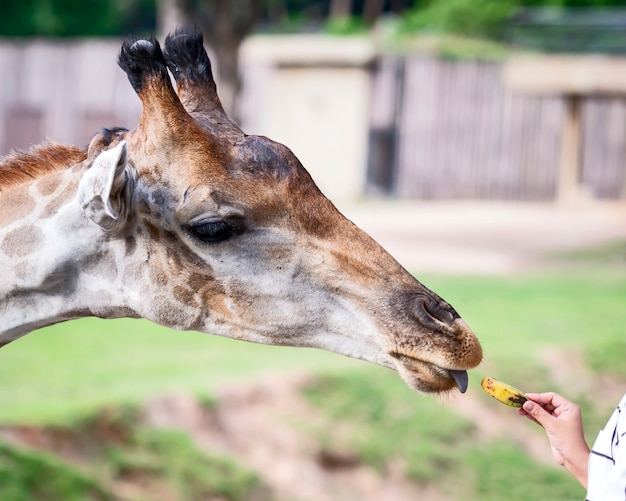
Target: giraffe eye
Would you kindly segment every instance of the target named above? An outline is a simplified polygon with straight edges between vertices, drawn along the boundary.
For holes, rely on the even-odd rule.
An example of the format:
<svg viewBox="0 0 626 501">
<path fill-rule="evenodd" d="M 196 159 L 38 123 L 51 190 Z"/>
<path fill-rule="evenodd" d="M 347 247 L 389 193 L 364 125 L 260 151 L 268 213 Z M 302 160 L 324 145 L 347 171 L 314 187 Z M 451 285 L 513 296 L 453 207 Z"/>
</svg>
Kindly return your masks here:
<svg viewBox="0 0 626 501">
<path fill-rule="evenodd" d="M 214 221 L 206 222 L 188 227 L 188 230 L 191 235 L 197 239 L 207 243 L 217 243 L 225 240 L 242 232 L 241 228 L 223 220 Z"/>
</svg>

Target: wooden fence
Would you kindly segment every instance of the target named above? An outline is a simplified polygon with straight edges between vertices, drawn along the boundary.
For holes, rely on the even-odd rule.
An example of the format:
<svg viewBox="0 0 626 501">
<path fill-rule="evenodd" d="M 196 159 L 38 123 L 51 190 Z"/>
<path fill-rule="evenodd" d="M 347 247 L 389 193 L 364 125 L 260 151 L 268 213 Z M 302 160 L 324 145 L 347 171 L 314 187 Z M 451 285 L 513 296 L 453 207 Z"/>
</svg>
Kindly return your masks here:
<svg viewBox="0 0 626 501">
<path fill-rule="evenodd" d="M 368 191 L 408 198 L 429 199 L 460 199 L 551 200 L 555 197 L 564 106 L 559 98 L 541 98 L 510 93 L 502 84 L 499 65 L 479 62 L 454 62 L 425 57 L 406 57 L 382 56 L 373 71 L 368 175 Z M 120 40 L 84 40 L 79 42 L 0 42 L 0 64 L 3 69 L 0 97 L 0 154 L 15 148 L 23 148 L 46 137 L 83 146 L 99 128 L 119 125 L 133 128 L 137 121 L 142 107 L 116 62 Z M 626 180 L 626 103 L 622 100 L 591 100 L 583 104 L 584 128 L 582 181 L 593 197 L 605 199 L 625 198 Z M 243 80 L 246 91 L 241 117 L 254 115 L 254 84 Z"/>
<path fill-rule="evenodd" d="M 369 175 L 371 185 L 381 191 L 402 197 L 425 199 L 459 199 L 551 200 L 556 196 L 564 105 L 559 97 L 538 97 L 513 93 L 502 85 L 500 64 L 479 62 L 454 62 L 425 57 L 389 58 L 381 59 L 374 76 Z M 583 104 L 583 152 L 582 183 L 594 198 L 612 199 L 624 197 L 626 161 L 626 101 L 618 99 L 588 99 Z"/>
<path fill-rule="evenodd" d="M 91 137 L 102 128 L 116 125 L 134 127 L 140 115 L 141 105 L 123 73 L 115 64 L 122 40 L 96 40 L 90 39 L 70 42 L 37 41 L 0 43 L 0 64 L 3 70 L 0 86 L 0 153 L 4 154 L 14 148 L 24 148 L 47 137 L 59 142 L 86 145 Z"/>
</svg>

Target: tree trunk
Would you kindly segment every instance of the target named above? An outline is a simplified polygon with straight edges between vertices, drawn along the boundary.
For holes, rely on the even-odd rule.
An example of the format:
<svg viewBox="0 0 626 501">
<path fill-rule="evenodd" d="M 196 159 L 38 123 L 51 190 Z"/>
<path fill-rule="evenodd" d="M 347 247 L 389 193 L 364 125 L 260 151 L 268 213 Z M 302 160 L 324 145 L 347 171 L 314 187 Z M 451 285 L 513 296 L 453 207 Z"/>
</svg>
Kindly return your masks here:
<svg viewBox="0 0 626 501">
<path fill-rule="evenodd" d="M 239 116 L 237 105 L 238 97 L 240 93 L 242 85 L 239 69 L 239 61 L 238 52 L 241 40 L 230 38 L 228 39 L 223 39 L 218 43 L 211 43 L 212 47 L 216 48 L 215 52 L 217 71 L 218 96 L 227 114 L 236 122 L 238 122 Z M 208 38 L 205 32 L 205 39 L 209 39 Z"/>
<path fill-rule="evenodd" d="M 184 13 L 180 8 L 178 0 L 158 0 L 157 9 L 157 31 L 163 36 L 175 30 L 176 28 L 181 27 L 187 24 Z"/>
<path fill-rule="evenodd" d="M 256 21 L 262 16 L 263 0 L 201 0 L 197 2 L 190 0 L 158 0 L 164 7 L 158 10 L 172 13 L 171 4 L 173 2 L 187 25 L 196 27 L 203 33 L 204 39 L 214 52 L 216 58 L 215 71 L 217 78 L 218 92 L 222 105 L 231 118 L 236 121 L 238 120 L 236 104 L 241 87 L 239 71 L 238 49 L 242 41 L 251 31 Z M 169 26 L 167 20 L 162 20 L 160 26 Z"/>
<path fill-rule="evenodd" d="M 287 15 L 286 0 L 275 0 L 268 3 L 267 7 L 269 22 L 275 25 L 280 25 L 280 23 L 284 21 Z"/>
<path fill-rule="evenodd" d="M 390 0 L 390 11 L 396 14 L 399 14 L 403 12 L 410 7 L 407 3 L 407 0 Z"/>
<path fill-rule="evenodd" d="M 334 18 L 349 17 L 351 14 L 352 0 L 331 0 L 330 7 L 329 16 L 331 19 Z"/>
<path fill-rule="evenodd" d="M 385 0 L 365 0 L 363 11 L 363 20 L 366 26 L 372 26 L 380 15 L 384 7 Z"/>
</svg>

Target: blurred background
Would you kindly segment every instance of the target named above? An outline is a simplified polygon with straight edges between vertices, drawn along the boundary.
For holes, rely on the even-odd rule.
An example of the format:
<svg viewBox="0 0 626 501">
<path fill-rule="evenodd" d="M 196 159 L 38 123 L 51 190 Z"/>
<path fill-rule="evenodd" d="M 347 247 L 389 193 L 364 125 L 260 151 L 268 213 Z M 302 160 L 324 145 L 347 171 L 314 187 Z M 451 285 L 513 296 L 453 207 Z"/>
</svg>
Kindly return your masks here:
<svg viewBox="0 0 626 501">
<path fill-rule="evenodd" d="M 123 38 L 154 33 L 161 39 L 178 26 L 193 25 L 202 31 L 214 65 L 221 101 L 246 132 L 265 135 L 289 145 L 331 200 L 421 280 L 455 306 L 476 332 L 484 347 L 486 361 L 470 375 L 469 393 L 436 398 L 410 392 L 395 374 L 378 367 L 313 350 L 258 346 L 195 333 L 173 332 L 143 321 L 83 319 L 42 329 L 0 350 L 0 497 L 1 501 L 95 500 L 171 501 L 204 500 L 254 501 L 584 499 L 584 489 L 553 463 L 543 433 L 478 390 L 481 377 L 489 374 L 528 391 L 559 391 L 582 406 L 588 439 L 591 443 L 626 389 L 626 245 L 626 8 L 621 0 L 97 0 L 0 0 L 0 155 L 49 139 L 84 146 L 101 127 L 135 127 L 141 104 L 115 61 Z"/>
</svg>

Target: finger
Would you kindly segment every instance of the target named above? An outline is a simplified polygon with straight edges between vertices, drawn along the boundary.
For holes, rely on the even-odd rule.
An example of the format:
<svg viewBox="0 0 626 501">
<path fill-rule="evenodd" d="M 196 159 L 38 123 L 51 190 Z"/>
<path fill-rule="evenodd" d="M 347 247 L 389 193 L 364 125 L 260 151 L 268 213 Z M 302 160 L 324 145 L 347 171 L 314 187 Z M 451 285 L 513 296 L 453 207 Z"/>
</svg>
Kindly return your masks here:
<svg viewBox="0 0 626 501">
<path fill-rule="evenodd" d="M 526 396 L 528 399 L 536 403 L 542 407 L 547 413 L 553 414 L 555 407 L 549 399 L 552 398 L 547 394 L 543 394 L 527 393 Z"/>
<path fill-rule="evenodd" d="M 542 406 L 546 412 L 547 412 L 554 415 L 555 413 L 556 407 L 550 403 L 549 403 Z"/>
<path fill-rule="evenodd" d="M 534 401 L 540 404 L 546 410 L 551 412 L 560 407 L 566 405 L 572 405 L 572 402 L 571 402 L 562 396 L 556 393 L 552 392 L 548 392 L 544 393 L 527 393 L 526 395 L 529 399 Z"/>
<path fill-rule="evenodd" d="M 539 424 L 546 429 L 550 428 L 555 418 L 552 415 L 542 408 L 542 406 L 532 400 L 527 400 L 523 406 L 523 410 Z"/>
<path fill-rule="evenodd" d="M 523 408 L 518 408 L 517 411 L 518 415 L 526 417 L 529 420 L 541 426 L 533 416 L 526 412 Z"/>
<path fill-rule="evenodd" d="M 526 396 L 532 400 L 539 403 L 543 405 L 550 403 L 552 403 L 557 394 L 553 392 L 547 392 L 543 393 L 526 393 Z"/>
</svg>

